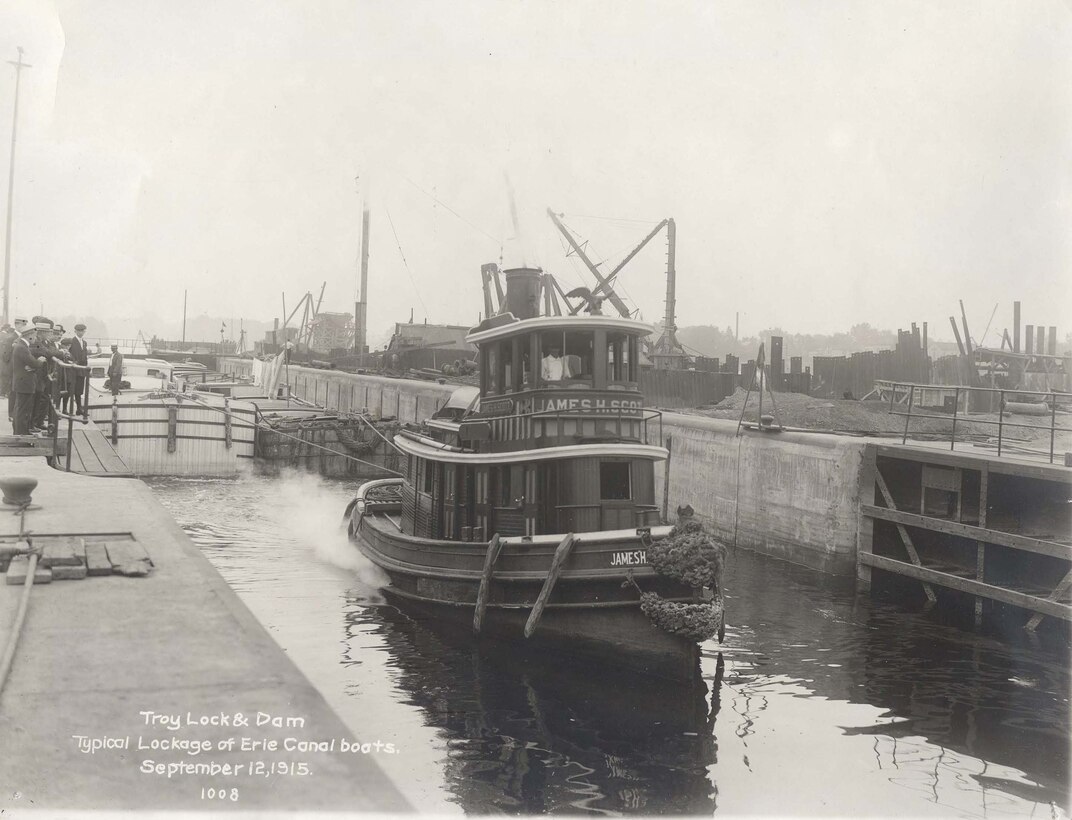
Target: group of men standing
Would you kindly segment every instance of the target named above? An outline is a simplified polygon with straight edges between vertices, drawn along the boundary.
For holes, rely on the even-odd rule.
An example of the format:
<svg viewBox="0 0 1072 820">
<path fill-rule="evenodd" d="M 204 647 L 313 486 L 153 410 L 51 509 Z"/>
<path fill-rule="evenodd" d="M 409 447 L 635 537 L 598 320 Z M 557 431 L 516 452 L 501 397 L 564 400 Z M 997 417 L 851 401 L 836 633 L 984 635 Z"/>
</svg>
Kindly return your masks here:
<svg viewBox="0 0 1072 820">
<path fill-rule="evenodd" d="M 42 316 L 36 316 L 30 321 L 16 317 L 13 326 L 0 326 L 0 396 L 7 395 L 9 420 L 16 435 L 25 435 L 46 431 L 49 423 L 48 410 L 54 382 L 59 381 L 63 400 L 62 412 L 70 414 L 73 404 L 76 414 L 84 413 L 85 372 L 61 367 L 55 363 L 59 361 L 85 366 L 88 360 L 87 344 L 84 338 L 86 326 L 80 323 L 75 325 L 73 337 L 64 338 L 64 327 Z"/>
</svg>

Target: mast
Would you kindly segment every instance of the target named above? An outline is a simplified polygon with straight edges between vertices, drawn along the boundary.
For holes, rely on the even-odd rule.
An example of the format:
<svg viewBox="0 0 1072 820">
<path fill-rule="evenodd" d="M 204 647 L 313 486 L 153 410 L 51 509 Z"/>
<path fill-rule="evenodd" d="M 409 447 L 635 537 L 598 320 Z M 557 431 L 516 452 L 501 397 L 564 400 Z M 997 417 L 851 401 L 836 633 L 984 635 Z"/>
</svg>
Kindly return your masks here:
<svg viewBox="0 0 1072 820">
<path fill-rule="evenodd" d="M 4 289 L 2 316 L 0 322 L 7 323 L 9 319 L 10 295 L 10 272 L 14 178 L 19 92 L 21 69 L 33 67 L 22 61 L 23 48 L 17 47 L 18 56 L 17 61 L 8 61 L 16 70 L 9 172 L 9 181 L 7 203 L 5 257 L 3 291 Z"/>
</svg>

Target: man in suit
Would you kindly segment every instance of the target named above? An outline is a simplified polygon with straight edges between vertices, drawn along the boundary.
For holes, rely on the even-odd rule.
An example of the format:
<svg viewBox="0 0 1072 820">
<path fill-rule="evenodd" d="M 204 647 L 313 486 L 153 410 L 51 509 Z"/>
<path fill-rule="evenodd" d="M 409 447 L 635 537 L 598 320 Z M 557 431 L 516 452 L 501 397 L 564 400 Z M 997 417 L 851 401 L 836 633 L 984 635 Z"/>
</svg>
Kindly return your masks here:
<svg viewBox="0 0 1072 820">
<path fill-rule="evenodd" d="M 7 399 L 7 413 L 9 421 L 14 421 L 14 410 L 16 394 L 12 386 L 14 375 L 14 366 L 12 361 L 13 349 L 14 344 L 27 329 L 28 324 L 26 319 L 19 317 L 14 320 L 13 334 L 10 339 L 10 346 L 0 347 L 0 357 L 5 350 L 8 358 L 5 384 Z"/>
<path fill-rule="evenodd" d="M 51 372 L 51 360 L 55 357 L 56 348 L 53 342 L 54 323 L 45 316 L 34 317 L 35 341 L 29 345 L 35 358 L 43 358 L 46 364 L 37 371 L 37 380 L 34 409 L 31 419 L 30 432 L 45 431 L 49 424 L 49 408 L 53 380 Z"/>
<path fill-rule="evenodd" d="M 72 363 L 77 365 L 86 366 L 88 362 L 88 346 L 84 339 L 86 324 L 79 323 L 74 326 L 75 335 L 72 339 L 69 347 Z M 84 371 L 76 371 L 71 385 L 76 405 L 76 413 L 80 415 L 84 413 L 83 402 L 85 387 L 86 375 Z"/>
<path fill-rule="evenodd" d="M 28 327 L 21 336 L 14 342 L 12 350 L 12 388 L 15 399 L 13 419 L 13 432 L 17 435 L 29 435 L 36 401 L 38 372 L 44 368 L 45 360 L 43 356 L 35 356 L 30 342 L 36 345 L 36 330 Z"/>
<path fill-rule="evenodd" d="M 13 328 L 5 323 L 0 329 L 0 397 L 7 397 L 11 391 L 12 374 L 11 357 L 13 344 L 16 338 L 16 334 Z"/>
<path fill-rule="evenodd" d="M 123 361 L 123 357 L 118 349 L 118 345 L 114 344 L 110 346 L 112 352 L 107 374 L 109 379 L 112 395 L 115 396 L 119 395 L 122 377 Z"/>
</svg>

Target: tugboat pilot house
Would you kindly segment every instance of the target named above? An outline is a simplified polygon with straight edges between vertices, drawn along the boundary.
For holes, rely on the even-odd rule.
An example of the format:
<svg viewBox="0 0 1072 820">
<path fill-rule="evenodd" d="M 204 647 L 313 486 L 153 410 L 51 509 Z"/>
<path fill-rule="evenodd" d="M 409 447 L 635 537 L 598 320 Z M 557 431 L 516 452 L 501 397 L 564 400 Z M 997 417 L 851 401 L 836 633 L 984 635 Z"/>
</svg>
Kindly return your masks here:
<svg viewBox="0 0 1072 820">
<path fill-rule="evenodd" d="M 631 319 L 599 315 L 539 315 L 540 292 L 549 285 L 540 269 L 507 270 L 504 310 L 472 329 L 466 339 L 479 347 L 480 389 L 462 388 L 422 429 L 404 431 L 397 441 L 406 456 L 402 530 L 419 537 L 480 542 L 495 533 L 505 537 L 647 528 L 660 522 L 653 487 L 654 461 L 667 458 L 661 443 L 661 414 L 644 409 L 637 376 L 639 341 L 651 332 L 651 326 Z"/>
</svg>

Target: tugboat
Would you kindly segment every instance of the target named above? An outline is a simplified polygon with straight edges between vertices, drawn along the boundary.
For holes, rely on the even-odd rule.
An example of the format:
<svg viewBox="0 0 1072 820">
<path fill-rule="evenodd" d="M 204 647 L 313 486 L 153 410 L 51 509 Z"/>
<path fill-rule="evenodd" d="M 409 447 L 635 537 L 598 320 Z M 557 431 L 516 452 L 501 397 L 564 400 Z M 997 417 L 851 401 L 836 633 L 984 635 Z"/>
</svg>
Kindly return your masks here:
<svg viewBox="0 0 1072 820">
<path fill-rule="evenodd" d="M 505 270 L 506 292 L 501 311 L 470 330 L 466 340 L 479 347 L 480 387 L 458 389 L 444 407 L 422 425 L 403 427 L 393 440 L 403 454 L 402 477 L 364 483 L 347 510 L 348 533 L 362 553 L 390 577 L 384 592 L 404 609 L 433 618 L 461 620 L 481 635 L 615 663 L 658 677 L 687 681 L 696 673 L 700 641 L 723 634 L 725 619 L 720 580 L 725 551 L 688 515 L 673 527 L 663 522 L 654 498 L 654 463 L 667 459 L 660 412 L 646 409 L 637 383 L 641 341 L 653 328 L 633 319 L 600 315 L 597 300 L 589 300 L 589 314 L 539 314 L 540 296 L 548 277 L 538 268 Z"/>
</svg>

